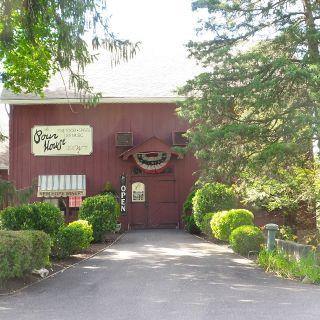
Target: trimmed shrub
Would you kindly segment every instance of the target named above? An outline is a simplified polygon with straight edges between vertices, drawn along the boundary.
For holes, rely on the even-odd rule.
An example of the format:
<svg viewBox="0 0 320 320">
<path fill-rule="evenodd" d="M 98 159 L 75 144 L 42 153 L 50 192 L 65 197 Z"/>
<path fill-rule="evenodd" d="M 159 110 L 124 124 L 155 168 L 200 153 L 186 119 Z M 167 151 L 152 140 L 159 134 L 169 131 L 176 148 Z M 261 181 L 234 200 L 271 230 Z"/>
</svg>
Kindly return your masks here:
<svg viewBox="0 0 320 320">
<path fill-rule="evenodd" d="M 221 219 L 226 215 L 228 211 L 219 211 L 214 214 L 210 222 L 212 233 L 212 235 L 213 237 L 218 239 L 219 230 L 218 229 L 219 224 Z"/>
<path fill-rule="evenodd" d="M 50 237 L 43 232 L 39 231 L 0 231 L 0 280 L 5 280 L 10 278 L 21 277 L 35 269 L 41 268 L 47 265 L 49 261 L 50 245 Z"/>
<path fill-rule="evenodd" d="M 185 214 L 192 213 L 192 206 L 193 206 L 192 202 L 197 190 L 195 190 L 190 193 L 189 194 L 186 199 L 183 205 L 183 213 Z"/>
<path fill-rule="evenodd" d="M 194 218 L 195 217 L 191 214 L 192 215 L 184 215 L 183 214 L 182 219 L 185 224 L 185 230 L 190 233 L 193 234 L 200 234 L 201 230 L 199 229 L 195 223 Z"/>
<path fill-rule="evenodd" d="M 234 209 L 228 211 L 221 215 L 213 222 L 214 226 L 213 228 L 214 232 L 214 237 L 221 240 L 228 241 L 232 231 L 241 226 L 246 225 L 253 225 L 253 221 L 254 217 L 253 213 L 245 209 Z"/>
<path fill-rule="evenodd" d="M 88 248 L 90 244 L 93 240 L 93 230 L 92 225 L 89 224 L 88 221 L 84 220 L 78 220 L 73 222 L 72 222 L 67 226 L 69 227 L 82 229 L 83 232 L 85 236 L 84 237 L 81 243 L 82 250 L 83 249 Z"/>
<path fill-rule="evenodd" d="M 32 243 L 32 269 L 39 269 L 50 264 L 49 258 L 51 247 L 51 239 L 49 235 L 42 231 L 30 230 L 25 230 L 27 231 L 23 231 Z"/>
<path fill-rule="evenodd" d="M 89 247 L 93 239 L 93 232 L 92 227 L 87 221 L 83 220 L 79 220 L 73 222 L 66 226 L 61 228 L 55 237 L 53 242 L 52 254 L 60 258 L 63 258 L 79 252 Z"/>
<path fill-rule="evenodd" d="M 200 227 L 202 219 L 204 215 L 210 212 L 215 212 L 223 210 L 227 210 L 235 207 L 236 203 L 236 197 L 232 189 L 232 188 L 220 183 L 207 183 L 200 189 L 196 191 L 195 195 L 192 200 L 193 206 L 193 212 L 197 226 Z"/>
<path fill-rule="evenodd" d="M 112 232 L 115 230 L 118 218 L 120 214 L 120 208 L 118 203 L 114 196 L 107 194 L 105 195 L 99 195 L 91 197 L 86 198 L 83 202 L 80 208 L 79 215 L 80 218 L 88 221 L 92 225 L 93 229 L 93 237 L 96 242 L 101 241 L 103 236 L 107 231 Z"/>
<path fill-rule="evenodd" d="M 34 202 L 36 203 L 23 205 L 16 207 L 9 207 L 1 211 L 1 220 L 2 228 L 9 230 L 40 230 L 45 232 L 50 235 L 53 235 L 58 232 L 59 228 L 64 225 L 64 220 L 60 210 L 53 205 L 49 203 L 41 202 Z"/>
<path fill-rule="evenodd" d="M 201 222 L 201 226 L 200 228 L 202 232 L 210 238 L 212 238 L 211 222 L 212 218 L 215 214 L 216 213 L 208 213 L 204 215 Z"/>
<path fill-rule="evenodd" d="M 262 231 L 258 227 L 245 225 L 237 228 L 238 229 L 233 230 L 230 236 L 229 241 L 232 249 L 236 252 L 242 255 L 247 256 L 250 251 L 254 251 L 258 252 L 261 250 L 261 246 L 265 243 L 265 239 Z"/>
</svg>

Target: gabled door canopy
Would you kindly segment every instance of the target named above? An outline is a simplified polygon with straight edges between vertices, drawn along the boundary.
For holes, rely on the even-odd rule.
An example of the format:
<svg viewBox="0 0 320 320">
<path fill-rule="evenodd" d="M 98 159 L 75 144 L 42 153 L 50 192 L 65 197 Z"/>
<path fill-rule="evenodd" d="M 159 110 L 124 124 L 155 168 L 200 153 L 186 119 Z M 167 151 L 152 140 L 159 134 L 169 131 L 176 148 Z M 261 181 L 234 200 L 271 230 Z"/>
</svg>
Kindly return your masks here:
<svg viewBox="0 0 320 320">
<path fill-rule="evenodd" d="M 180 159 L 182 159 L 182 155 L 172 150 L 170 146 L 166 143 L 160 139 L 154 136 L 150 138 L 149 138 L 139 145 L 132 148 L 122 153 L 120 156 L 123 160 L 128 160 L 129 157 L 135 155 L 133 154 L 141 153 L 160 152 L 169 153 L 176 156 Z"/>
</svg>

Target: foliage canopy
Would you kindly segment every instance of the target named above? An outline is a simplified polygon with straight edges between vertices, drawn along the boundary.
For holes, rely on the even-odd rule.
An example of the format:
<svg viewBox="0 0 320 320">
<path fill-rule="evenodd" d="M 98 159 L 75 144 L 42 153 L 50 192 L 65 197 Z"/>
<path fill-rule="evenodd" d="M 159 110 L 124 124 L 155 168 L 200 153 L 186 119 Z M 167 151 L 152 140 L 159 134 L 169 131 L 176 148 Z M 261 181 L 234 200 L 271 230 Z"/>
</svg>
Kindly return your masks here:
<svg viewBox="0 0 320 320">
<path fill-rule="evenodd" d="M 261 1 L 244 0 L 240 1 L 199 0 L 193 3 L 194 9 L 205 8 L 209 13 L 209 19 L 203 23 L 202 30 L 211 31 L 213 40 L 188 43 L 191 55 L 207 68 L 208 72 L 204 72 L 180 89 L 180 93 L 188 96 L 187 101 L 181 104 L 178 113 L 193 125 L 189 133 L 190 144 L 203 164 L 203 177 L 214 178 L 230 182 L 234 177 L 238 177 L 244 168 L 266 168 L 268 172 L 271 167 L 285 167 L 292 164 L 304 166 L 306 161 L 312 158 L 312 141 L 319 141 L 319 119 L 318 115 L 320 102 L 319 87 L 320 83 L 319 46 L 320 33 L 319 29 L 320 9 L 319 2 L 310 0 L 296 1 L 289 0 Z"/>
<path fill-rule="evenodd" d="M 70 84 L 87 103 L 96 103 L 100 95 L 95 93 L 83 75 L 84 67 L 96 59 L 96 54 L 91 52 L 85 38 L 92 35 L 92 49 L 105 48 L 114 64 L 122 60 L 127 60 L 135 54 L 138 45 L 126 40 L 122 40 L 110 31 L 108 18 L 105 13 L 107 9 L 106 2 L 102 0 L 6 0 L 0 2 L 0 61 L 3 65 L 3 79 L 5 87 L 16 93 L 34 93 L 38 95 L 43 95 L 43 88 L 47 86 L 52 75 L 63 70 L 68 70 Z"/>
</svg>

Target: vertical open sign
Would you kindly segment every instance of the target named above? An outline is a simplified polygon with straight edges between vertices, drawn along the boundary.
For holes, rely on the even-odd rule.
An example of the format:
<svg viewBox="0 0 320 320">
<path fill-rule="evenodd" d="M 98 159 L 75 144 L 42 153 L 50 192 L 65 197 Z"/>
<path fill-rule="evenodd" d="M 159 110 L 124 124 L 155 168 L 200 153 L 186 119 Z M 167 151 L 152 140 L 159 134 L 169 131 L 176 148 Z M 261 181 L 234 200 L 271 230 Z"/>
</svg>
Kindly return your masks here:
<svg viewBox="0 0 320 320">
<path fill-rule="evenodd" d="M 123 173 L 120 177 L 120 209 L 121 215 L 126 215 L 127 213 L 127 188 L 126 177 Z"/>
</svg>

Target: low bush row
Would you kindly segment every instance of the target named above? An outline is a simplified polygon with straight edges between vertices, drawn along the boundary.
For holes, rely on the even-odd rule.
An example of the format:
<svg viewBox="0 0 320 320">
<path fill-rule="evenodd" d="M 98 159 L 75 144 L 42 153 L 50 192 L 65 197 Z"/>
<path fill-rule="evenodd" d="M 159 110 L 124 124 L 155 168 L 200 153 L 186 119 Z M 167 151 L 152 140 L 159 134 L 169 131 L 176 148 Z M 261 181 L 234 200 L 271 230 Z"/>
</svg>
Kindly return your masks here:
<svg viewBox="0 0 320 320">
<path fill-rule="evenodd" d="M 41 231 L 0 231 L 0 280 L 4 280 L 16 277 L 21 277 L 25 274 L 30 272 L 34 269 L 38 269 L 45 266 L 49 263 L 50 245 L 50 237 L 45 233 Z"/>
<path fill-rule="evenodd" d="M 53 205 L 49 203 L 41 202 L 36 202 L 31 204 L 27 204 L 15 207 L 9 207 L 1 211 L 1 224 L 3 229 L 10 230 L 40 230 L 52 236 L 55 235 L 64 224 L 64 220 L 63 216 L 58 208 Z"/>
<path fill-rule="evenodd" d="M 257 252 L 261 249 L 261 245 L 265 242 L 264 236 L 262 232 L 259 228 L 255 227 L 253 222 L 254 216 L 250 211 L 243 209 L 233 209 L 236 204 L 236 197 L 232 188 L 220 183 L 207 183 L 201 188 L 190 193 L 184 204 L 184 213 L 191 211 L 191 215 L 183 217 L 186 225 L 186 230 L 192 233 L 196 233 L 197 229 L 210 238 L 215 238 L 224 241 L 228 241 L 235 252 L 246 255 L 251 251 Z"/>
</svg>

